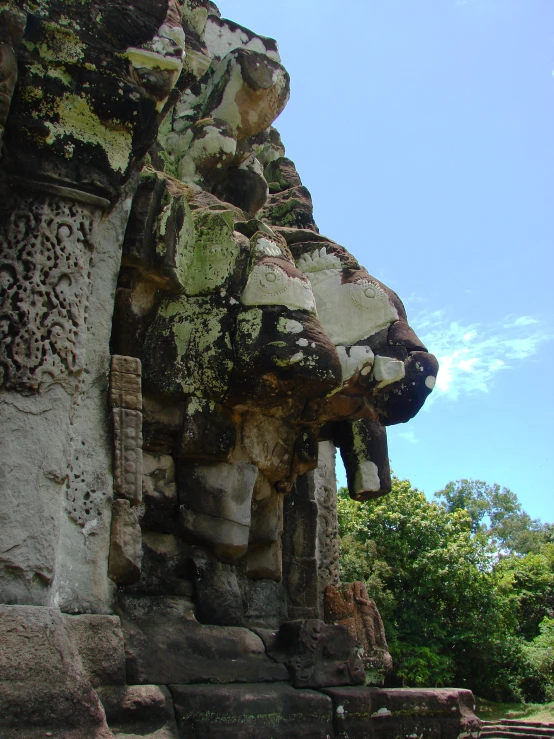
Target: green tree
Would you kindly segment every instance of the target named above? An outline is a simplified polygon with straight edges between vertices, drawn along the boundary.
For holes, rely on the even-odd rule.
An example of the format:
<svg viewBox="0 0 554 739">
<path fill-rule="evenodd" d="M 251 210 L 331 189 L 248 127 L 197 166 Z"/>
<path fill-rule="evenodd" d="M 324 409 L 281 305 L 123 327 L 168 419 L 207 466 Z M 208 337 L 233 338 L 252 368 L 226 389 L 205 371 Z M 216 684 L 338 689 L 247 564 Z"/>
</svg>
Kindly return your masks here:
<svg viewBox="0 0 554 739">
<path fill-rule="evenodd" d="M 552 526 L 531 518 L 522 508 L 515 493 L 508 489 L 497 484 L 489 484 L 479 480 L 462 479 L 447 484 L 445 488 L 434 494 L 448 511 L 465 510 L 471 518 L 473 533 L 482 533 L 495 544 L 500 554 L 516 553 L 525 554 L 537 550 L 553 536 Z"/>
<path fill-rule="evenodd" d="M 523 556 L 512 554 L 500 560 L 496 566 L 495 571 L 503 597 L 513 618 L 513 631 L 527 641 L 531 641 L 540 634 L 540 624 L 547 618 L 554 618 L 554 543 L 547 542 L 536 552 L 531 552 Z"/>
<path fill-rule="evenodd" d="M 393 478 L 393 492 L 382 499 L 360 503 L 350 500 L 344 490 L 339 497 L 339 524 L 342 576 L 343 580 L 364 579 L 382 614 L 395 664 L 395 679 L 397 684 L 437 686 L 455 683 L 491 697 L 512 697 L 514 693 L 513 666 L 523 660 L 517 643 L 509 639 L 509 618 L 498 590 L 493 570 L 494 550 L 483 536 L 476 536 L 474 518 L 463 508 L 449 509 L 440 503 L 427 501 L 424 494 L 412 487 L 408 481 Z"/>
<path fill-rule="evenodd" d="M 545 702 L 554 700 L 554 619 L 545 617 L 539 627 L 539 633 L 532 641 L 524 646 L 524 655 L 526 662 L 525 672 L 522 682 L 522 689 L 529 699 L 538 702 Z"/>
</svg>

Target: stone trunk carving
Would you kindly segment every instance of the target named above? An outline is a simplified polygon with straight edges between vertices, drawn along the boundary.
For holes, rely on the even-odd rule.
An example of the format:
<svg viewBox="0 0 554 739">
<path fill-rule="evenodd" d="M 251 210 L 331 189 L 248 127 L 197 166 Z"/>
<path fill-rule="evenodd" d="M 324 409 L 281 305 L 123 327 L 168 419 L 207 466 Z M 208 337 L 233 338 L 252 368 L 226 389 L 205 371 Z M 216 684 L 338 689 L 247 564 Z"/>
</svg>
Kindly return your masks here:
<svg viewBox="0 0 554 739">
<path fill-rule="evenodd" d="M 392 660 L 389 653 L 382 621 L 374 601 L 368 596 L 365 584 L 360 582 L 327 587 L 325 593 L 325 618 L 328 623 L 337 624 L 345 627 L 361 646 L 363 650 L 361 656 L 367 675 L 367 683 L 382 685 L 387 674 L 392 668 Z"/>
<path fill-rule="evenodd" d="M 142 502 L 142 420 L 141 364 L 137 359 L 113 355 L 111 361 L 110 388 L 110 404 L 112 408 L 112 414 L 114 434 L 114 490 L 117 495 L 127 499 L 135 506 Z"/>
<path fill-rule="evenodd" d="M 402 717 L 402 731 L 435 737 L 438 714 L 446 737 L 476 728 L 463 693 L 427 696 L 434 715 L 409 715 L 407 698 L 363 684 L 379 682 L 390 662 L 379 614 L 362 584 L 339 584 L 334 449 L 340 448 L 353 498 L 373 498 L 391 489 L 385 426 L 413 418 L 433 388 L 438 364 L 411 329 L 399 297 L 370 274 L 347 249 L 318 233 L 310 197 L 272 124 L 289 99 L 289 79 L 274 42 L 223 18 L 210 0 L 95 0 L 84 5 L 48 0 L 34 7 L 14 2 L 0 10 L 0 398 L 0 616 L 9 636 L 0 655 L 9 670 L 0 686 L 0 734 L 27 739 L 53 733 L 67 739 L 107 739 L 114 735 L 182 738 L 198 736 L 339 737 L 338 699 L 358 706 L 363 726 L 347 724 L 354 737 L 374 733 L 373 711 L 391 705 Z M 30 711 L 21 696 L 33 695 Z"/>
</svg>

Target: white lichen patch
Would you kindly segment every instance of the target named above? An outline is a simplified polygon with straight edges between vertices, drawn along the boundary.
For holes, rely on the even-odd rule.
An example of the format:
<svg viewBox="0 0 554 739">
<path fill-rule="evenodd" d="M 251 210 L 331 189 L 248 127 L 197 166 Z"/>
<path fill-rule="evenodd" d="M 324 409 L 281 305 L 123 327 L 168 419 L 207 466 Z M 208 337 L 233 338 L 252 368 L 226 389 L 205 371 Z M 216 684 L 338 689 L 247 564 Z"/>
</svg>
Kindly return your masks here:
<svg viewBox="0 0 554 739">
<path fill-rule="evenodd" d="M 342 379 L 344 383 L 351 378 L 356 372 L 360 371 L 363 376 L 367 375 L 372 369 L 374 358 L 374 354 L 370 347 L 364 346 L 355 346 L 351 347 L 337 346 L 337 352 L 341 364 L 342 372 Z"/>
<path fill-rule="evenodd" d="M 183 158 L 179 161 L 177 171 L 179 178 L 184 181 L 200 182 L 201 178 L 197 168 L 203 169 L 202 164 L 207 161 L 213 165 L 214 160 L 218 162 L 217 166 L 226 164 L 235 156 L 237 144 L 236 140 L 216 126 L 210 125 L 203 128 L 201 136 L 192 140 L 192 133 L 188 134 L 187 139 L 191 142 L 187 149 L 182 149 Z M 179 159 L 179 148 L 184 146 L 187 141 L 179 141 L 186 138 L 180 135 L 173 149 Z"/>
<path fill-rule="evenodd" d="M 391 711 L 385 707 L 381 707 L 378 711 L 371 714 L 372 718 L 374 716 L 388 716 L 392 715 Z"/>
<path fill-rule="evenodd" d="M 316 302 L 318 316 L 323 327 L 335 345 L 352 345 L 377 333 L 398 319 L 398 314 L 384 290 L 375 283 L 368 280 L 342 284 L 342 269 L 326 269 L 311 271 L 301 267 L 311 282 Z"/>
<path fill-rule="evenodd" d="M 303 360 L 304 356 L 303 352 L 299 351 L 289 357 L 285 358 L 279 358 L 275 360 L 275 364 L 280 367 L 287 367 L 292 365 L 297 364 Z"/>
<path fill-rule="evenodd" d="M 355 493 L 359 494 L 367 491 L 372 492 L 376 492 L 380 490 L 381 486 L 377 465 L 370 460 L 362 425 L 355 422 L 352 425 L 352 449 L 356 462 L 356 467 L 353 484 Z"/>
<path fill-rule="evenodd" d="M 90 107 L 85 97 L 69 94 L 65 94 L 58 102 L 56 112 L 58 116 L 58 121 L 44 121 L 50 132 L 45 142 L 51 144 L 56 140 L 65 137 L 73 138 L 87 144 L 101 147 L 105 153 L 112 169 L 124 173 L 128 167 L 132 144 L 132 130 L 130 126 L 119 121 L 102 122 Z"/>
<path fill-rule="evenodd" d="M 425 381 L 425 385 L 428 389 L 433 390 L 435 386 L 436 382 L 436 378 L 434 376 L 430 375 L 426 377 Z"/>
<path fill-rule="evenodd" d="M 366 492 L 376 492 L 380 490 L 381 484 L 378 472 L 378 467 L 374 462 L 368 460 L 359 462 L 354 478 L 354 490 L 355 494 L 360 494 Z"/>
<path fill-rule="evenodd" d="M 219 106 L 212 112 L 212 116 L 223 120 L 230 124 L 236 134 L 242 126 L 242 115 L 237 102 L 237 95 L 244 85 L 240 66 L 234 59 L 227 63 L 221 64 L 209 84 L 206 92 L 207 98 L 212 90 L 220 81 L 224 73 L 230 68 L 229 79 L 224 91 L 223 97 Z"/>
<path fill-rule="evenodd" d="M 278 330 L 282 333 L 291 333 L 296 334 L 301 333 L 304 329 L 303 325 L 299 322 L 292 319 L 280 318 L 278 324 Z"/>
<path fill-rule="evenodd" d="M 397 359 L 378 355 L 375 357 L 374 368 L 374 379 L 379 383 L 377 387 L 381 388 L 405 378 L 405 366 L 403 361 Z"/>
<path fill-rule="evenodd" d="M 204 31 L 204 41 L 211 57 L 222 58 L 235 49 L 239 48 L 243 48 L 259 52 L 265 54 L 275 61 L 280 62 L 280 57 L 278 53 L 272 49 L 268 49 L 262 37 L 255 36 L 243 28 L 232 28 L 223 22 L 212 18 L 208 18 Z"/>
<path fill-rule="evenodd" d="M 292 277 L 277 265 L 270 263 L 262 263 L 254 267 L 250 275 L 245 289 L 241 297 L 242 305 L 281 305 L 293 309 L 306 310 L 315 314 L 315 302 L 310 283 L 297 277 Z"/>
</svg>

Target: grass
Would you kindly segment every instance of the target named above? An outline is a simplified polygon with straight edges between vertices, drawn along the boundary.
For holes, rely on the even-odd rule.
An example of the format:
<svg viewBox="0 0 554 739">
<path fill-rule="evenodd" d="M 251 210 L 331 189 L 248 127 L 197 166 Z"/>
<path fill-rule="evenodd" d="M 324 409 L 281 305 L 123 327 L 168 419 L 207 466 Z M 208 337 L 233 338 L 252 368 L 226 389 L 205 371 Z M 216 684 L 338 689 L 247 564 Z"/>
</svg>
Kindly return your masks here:
<svg viewBox="0 0 554 739">
<path fill-rule="evenodd" d="M 479 698 L 476 699 L 477 704 L 476 713 L 478 717 L 484 720 L 495 721 L 504 718 L 533 721 L 546 723 L 550 722 L 554 722 L 554 702 L 544 704 L 496 703 Z"/>
</svg>

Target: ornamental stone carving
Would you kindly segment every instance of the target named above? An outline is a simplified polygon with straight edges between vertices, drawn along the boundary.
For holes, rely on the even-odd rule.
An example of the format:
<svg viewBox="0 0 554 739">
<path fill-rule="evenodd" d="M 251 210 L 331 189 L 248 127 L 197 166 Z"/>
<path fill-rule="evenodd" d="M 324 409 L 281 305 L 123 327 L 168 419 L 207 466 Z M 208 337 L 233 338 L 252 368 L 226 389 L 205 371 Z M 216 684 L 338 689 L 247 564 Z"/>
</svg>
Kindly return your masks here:
<svg viewBox="0 0 554 739">
<path fill-rule="evenodd" d="M 461 736 L 478 729 L 467 690 L 417 696 L 417 701 L 369 686 L 381 682 L 391 662 L 380 617 L 363 584 L 339 583 L 335 456 L 337 446 L 345 463 L 350 494 L 361 501 L 391 490 L 385 427 L 414 417 L 433 388 L 438 364 L 410 327 L 400 298 L 367 271 L 347 249 L 318 232 L 310 197 L 273 124 L 289 98 L 289 79 L 274 42 L 222 17 L 211 0 L 93 0 L 87 3 L 11 0 L 0 9 L 0 397 L 0 619 L 7 635 L 0 657 L 0 734 L 8 739 L 52 735 L 74 739 L 109 739 L 115 735 L 155 737 L 238 736 L 275 737 L 335 737 L 344 728 L 346 700 L 360 706 L 360 720 L 349 736 L 369 736 L 376 727 L 397 730 L 387 705 L 399 705 L 406 734 Z"/>
</svg>

